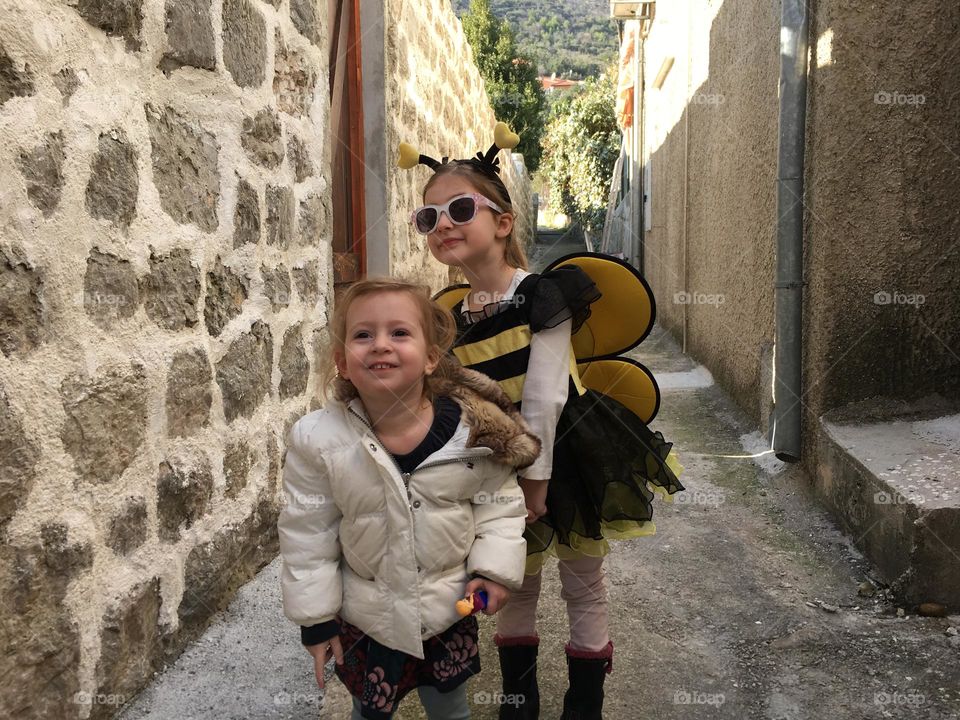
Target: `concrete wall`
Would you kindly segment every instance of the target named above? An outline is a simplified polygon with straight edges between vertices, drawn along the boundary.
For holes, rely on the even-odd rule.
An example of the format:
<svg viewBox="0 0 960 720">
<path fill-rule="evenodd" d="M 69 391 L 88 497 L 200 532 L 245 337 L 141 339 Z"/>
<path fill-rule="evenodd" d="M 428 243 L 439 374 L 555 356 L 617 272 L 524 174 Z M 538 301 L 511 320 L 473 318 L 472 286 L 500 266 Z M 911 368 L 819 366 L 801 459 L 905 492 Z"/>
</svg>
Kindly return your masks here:
<svg viewBox="0 0 960 720">
<path fill-rule="evenodd" d="M 412 170 L 401 170 L 395 166 L 399 142 L 407 142 L 431 157 L 467 158 L 491 146 L 496 120 L 460 22 L 453 12 L 449 0 L 383 0 L 384 12 L 389 21 L 385 25 L 386 178 L 388 223 L 387 236 L 391 255 L 390 271 L 394 274 L 423 282 L 438 290 L 448 284 L 448 269 L 432 258 L 422 239 L 409 224 L 410 211 L 422 203 L 422 190 L 432 171 L 421 166 Z M 502 174 L 518 214 L 517 240 L 524 243 L 532 242 L 535 230 L 529 176 L 516 170 L 510 151 L 502 151 L 500 155 Z"/>
<path fill-rule="evenodd" d="M 817 418 L 833 408 L 875 396 L 908 399 L 933 392 L 954 396 L 960 391 L 960 296 L 954 290 L 960 256 L 956 207 L 960 201 L 960 129 L 957 124 L 960 80 L 948 58 L 960 11 L 929 0 L 893 10 L 883 5 L 867 11 L 832 0 L 820 0 L 813 12 L 807 149 L 804 326 L 804 426 L 808 452 Z M 645 234 L 647 274 L 657 297 L 660 322 L 685 341 L 688 351 L 707 366 L 757 424 L 766 427 L 771 401 L 770 374 L 774 328 L 779 6 L 753 0 L 659 5 L 645 49 L 646 143 L 652 171 L 652 229 Z M 666 55 L 677 59 L 660 91 L 652 84 Z"/>
<path fill-rule="evenodd" d="M 755 420 L 762 421 L 770 396 L 770 383 L 764 387 L 758 380 L 767 370 L 773 338 L 773 304 L 778 48 L 776 7 L 758 0 L 660 5 L 644 49 L 645 144 L 651 168 L 651 229 L 645 233 L 645 269 L 657 299 L 659 321 L 686 344 L 686 351 L 705 364 Z M 660 90 L 652 85 L 666 57 L 676 58 Z"/>
<path fill-rule="evenodd" d="M 75 0 L 70 3 L 1 0 L 0 10 L 0 368 L 0 606 L 4 607 L 0 703 L 7 717 L 107 717 L 136 692 L 159 664 L 175 656 L 244 581 L 275 555 L 282 436 L 286 427 L 307 408 L 314 389 L 314 339 L 324 322 L 330 288 L 325 7 L 309 0 L 131 0 Z"/>
</svg>

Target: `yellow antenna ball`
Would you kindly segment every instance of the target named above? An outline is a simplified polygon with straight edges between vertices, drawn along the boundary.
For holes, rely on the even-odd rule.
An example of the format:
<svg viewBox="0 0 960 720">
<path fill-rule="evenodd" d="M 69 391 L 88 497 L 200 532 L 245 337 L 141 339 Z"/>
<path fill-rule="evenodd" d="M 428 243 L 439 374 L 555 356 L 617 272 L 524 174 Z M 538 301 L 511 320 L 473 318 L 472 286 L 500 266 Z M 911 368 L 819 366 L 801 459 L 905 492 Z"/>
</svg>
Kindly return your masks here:
<svg viewBox="0 0 960 720">
<path fill-rule="evenodd" d="M 520 138 L 518 134 L 512 132 L 505 122 L 499 122 L 495 125 L 494 132 L 494 139 L 497 146 L 502 149 L 513 149 L 520 143 Z"/>
<path fill-rule="evenodd" d="M 420 153 L 412 146 L 406 143 L 401 142 L 399 146 L 399 153 L 398 166 L 402 169 L 411 169 L 417 166 L 419 162 Z"/>
</svg>

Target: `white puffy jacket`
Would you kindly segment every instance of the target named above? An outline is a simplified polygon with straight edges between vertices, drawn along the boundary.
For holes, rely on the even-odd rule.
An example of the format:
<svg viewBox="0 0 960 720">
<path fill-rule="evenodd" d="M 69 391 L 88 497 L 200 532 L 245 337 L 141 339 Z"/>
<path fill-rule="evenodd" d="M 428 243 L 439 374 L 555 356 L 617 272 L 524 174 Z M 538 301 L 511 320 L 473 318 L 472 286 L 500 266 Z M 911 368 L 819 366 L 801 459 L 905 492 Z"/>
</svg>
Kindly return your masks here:
<svg viewBox="0 0 960 720">
<path fill-rule="evenodd" d="M 459 620 L 455 606 L 472 574 L 482 575 L 516 591 L 522 583 L 526 558 L 524 497 L 516 482 L 516 468 L 529 466 L 538 456 L 540 445 L 497 383 L 474 371 L 460 369 L 453 380 L 434 382 L 435 391 L 452 398 L 462 407 L 461 421 L 452 439 L 409 474 L 404 475 L 374 433 L 360 401 L 334 402 L 299 419 L 289 432 L 283 478 L 285 502 L 278 523 L 283 566 L 281 578 L 284 612 L 291 621 L 307 626 L 340 616 L 382 644 L 422 659 L 422 641 L 441 632 Z"/>
</svg>

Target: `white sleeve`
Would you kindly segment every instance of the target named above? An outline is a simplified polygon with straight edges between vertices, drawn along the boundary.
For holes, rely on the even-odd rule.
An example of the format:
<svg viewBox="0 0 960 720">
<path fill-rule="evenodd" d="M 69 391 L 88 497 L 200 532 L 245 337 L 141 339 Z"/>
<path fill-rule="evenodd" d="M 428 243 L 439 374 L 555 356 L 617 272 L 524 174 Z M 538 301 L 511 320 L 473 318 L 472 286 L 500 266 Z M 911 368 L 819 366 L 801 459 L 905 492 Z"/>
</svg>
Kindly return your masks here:
<svg viewBox="0 0 960 720">
<path fill-rule="evenodd" d="M 530 356 L 522 393 L 521 413 L 535 435 L 540 438 L 542 445 L 541 454 L 531 466 L 519 472 L 525 478 L 546 480 L 551 477 L 553 452 L 557 422 L 568 395 L 570 370 L 570 344 L 573 319 L 568 319 L 557 326 L 532 334 Z"/>
<path fill-rule="evenodd" d="M 283 477 L 284 502 L 278 521 L 280 551 L 282 558 L 281 583 L 283 607 L 286 616 L 295 623 L 305 626 L 317 624 L 333 619 L 340 609 L 342 597 L 339 532 L 341 513 L 333 501 L 329 479 L 323 458 L 317 455 L 304 435 L 301 420 L 294 425 L 289 434 Z"/>
</svg>

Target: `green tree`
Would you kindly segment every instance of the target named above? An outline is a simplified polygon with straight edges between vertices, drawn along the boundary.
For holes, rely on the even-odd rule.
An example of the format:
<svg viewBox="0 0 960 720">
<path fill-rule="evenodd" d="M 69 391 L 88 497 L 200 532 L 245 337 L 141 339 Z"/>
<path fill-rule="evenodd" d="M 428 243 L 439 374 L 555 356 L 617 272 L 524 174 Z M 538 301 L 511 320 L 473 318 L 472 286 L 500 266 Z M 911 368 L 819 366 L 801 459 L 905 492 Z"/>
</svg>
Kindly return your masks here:
<svg viewBox="0 0 960 720">
<path fill-rule="evenodd" d="M 588 79 L 577 94 L 558 100 L 553 106 L 551 116 L 547 123 L 543 144 L 544 152 L 543 167 L 549 182 L 552 196 L 558 199 L 564 213 L 575 219 L 591 234 L 601 234 L 605 219 L 610 185 L 616 160 L 620 152 L 621 136 L 615 117 L 615 67 L 601 77 Z"/>
<path fill-rule="evenodd" d="M 498 120 L 506 122 L 521 138 L 517 151 L 523 154 L 527 168 L 532 172 L 539 167 L 542 153 L 541 140 L 544 129 L 545 98 L 538 77 L 536 61 L 518 51 L 514 34 L 507 21 L 493 15 L 488 0 L 471 0 L 470 9 L 462 18 L 464 32 L 472 48 L 474 57 L 484 81 L 490 101 Z"/>
</svg>

